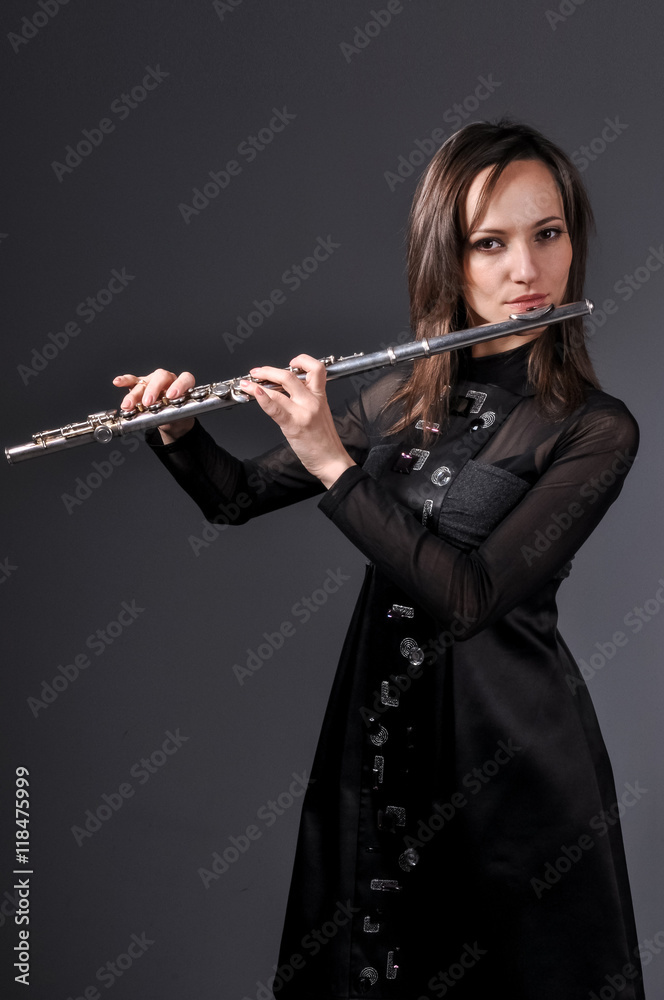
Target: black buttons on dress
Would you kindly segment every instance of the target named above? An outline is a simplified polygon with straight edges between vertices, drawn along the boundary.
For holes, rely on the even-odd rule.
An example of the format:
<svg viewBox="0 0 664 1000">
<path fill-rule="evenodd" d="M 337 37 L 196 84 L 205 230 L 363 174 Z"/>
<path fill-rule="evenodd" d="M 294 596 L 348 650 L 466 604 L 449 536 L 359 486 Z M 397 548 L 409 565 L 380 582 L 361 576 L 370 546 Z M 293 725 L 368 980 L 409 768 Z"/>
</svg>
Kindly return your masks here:
<svg viewBox="0 0 664 1000">
<path fill-rule="evenodd" d="M 407 871 L 411 871 L 416 866 L 420 859 L 419 853 L 413 848 L 407 848 L 399 857 L 399 864 L 402 870 Z"/>
<path fill-rule="evenodd" d="M 401 453 L 392 467 L 392 471 L 403 474 L 410 474 L 416 460 L 415 456 L 409 453 L 405 452 Z"/>
<path fill-rule="evenodd" d="M 378 980 L 378 972 L 372 967 L 365 967 L 360 973 L 358 979 L 358 990 L 363 993 L 366 993 L 375 985 Z"/>
</svg>

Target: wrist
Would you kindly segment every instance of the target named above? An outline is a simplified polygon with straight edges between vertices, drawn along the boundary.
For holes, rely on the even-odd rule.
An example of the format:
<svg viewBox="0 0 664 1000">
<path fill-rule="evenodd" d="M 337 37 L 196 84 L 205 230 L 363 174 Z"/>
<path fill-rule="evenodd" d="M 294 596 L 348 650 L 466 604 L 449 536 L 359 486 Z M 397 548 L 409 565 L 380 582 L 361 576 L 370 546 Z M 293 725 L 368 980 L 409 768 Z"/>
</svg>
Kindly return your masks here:
<svg viewBox="0 0 664 1000">
<path fill-rule="evenodd" d="M 159 425 L 157 428 L 164 444 L 170 444 L 190 431 L 193 427 L 195 422 L 195 418 L 191 417 L 169 424 Z"/>
<path fill-rule="evenodd" d="M 350 456 L 345 457 L 329 463 L 318 477 L 328 490 L 339 478 L 346 470 L 356 465 Z"/>
</svg>

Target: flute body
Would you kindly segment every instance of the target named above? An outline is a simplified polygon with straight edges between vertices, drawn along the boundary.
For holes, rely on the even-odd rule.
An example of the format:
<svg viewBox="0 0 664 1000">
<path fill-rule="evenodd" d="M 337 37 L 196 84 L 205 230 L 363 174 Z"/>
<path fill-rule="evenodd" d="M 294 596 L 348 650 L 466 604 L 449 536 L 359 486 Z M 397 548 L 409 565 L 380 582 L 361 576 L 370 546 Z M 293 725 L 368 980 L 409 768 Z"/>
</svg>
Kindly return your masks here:
<svg viewBox="0 0 664 1000">
<path fill-rule="evenodd" d="M 240 377 L 194 387 L 177 399 L 163 397 L 147 408 L 140 406 L 134 411 L 108 410 L 91 414 L 83 421 L 36 433 L 29 443 L 5 449 L 7 462 L 14 464 L 42 455 L 95 442 L 107 445 L 113 438 L 154 428 L 215 409 L 222 409 L 249 401 L 253 398 L 240 390 Z M 321 359 L 327 370 L 327 379 L 331 380 L 426 357 L 508 335 L 519 335 L 539 327 L 590 314 L 593 310 L 593 303 L 586 299 L 555 308 L 551 305 L 545 307 L 511 315 L 509 320 L 449 333 L 438 337 L 413 341 L 367 354 L 361 353 L 339 358 L 332 356 Z M 268 387 L 281 388 L 271 383 L 242 376 Z M 301 378 L 306 377 L 297 369 L 291 369 Z"/>
</svg>

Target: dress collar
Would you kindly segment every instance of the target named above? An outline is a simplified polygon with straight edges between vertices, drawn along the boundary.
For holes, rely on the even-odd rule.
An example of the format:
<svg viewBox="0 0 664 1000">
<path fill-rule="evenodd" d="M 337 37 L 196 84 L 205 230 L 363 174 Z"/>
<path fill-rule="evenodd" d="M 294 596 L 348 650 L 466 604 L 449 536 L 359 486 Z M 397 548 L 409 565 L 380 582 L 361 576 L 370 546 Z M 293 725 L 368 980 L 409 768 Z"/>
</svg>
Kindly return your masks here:
<svg viewBox="0 0 664 1000">
<path fill-rule="evenodd" d="M 470 347 L 463 348 L 459 353 L 459 375 L 461 379 L 488 385 L 497 385 L 522 395 L 534 395 L 536 390 L 528 381 L 527 373 L 529 357 L 535 338 L 510 350 L 472 358 Z"/>
</svg>

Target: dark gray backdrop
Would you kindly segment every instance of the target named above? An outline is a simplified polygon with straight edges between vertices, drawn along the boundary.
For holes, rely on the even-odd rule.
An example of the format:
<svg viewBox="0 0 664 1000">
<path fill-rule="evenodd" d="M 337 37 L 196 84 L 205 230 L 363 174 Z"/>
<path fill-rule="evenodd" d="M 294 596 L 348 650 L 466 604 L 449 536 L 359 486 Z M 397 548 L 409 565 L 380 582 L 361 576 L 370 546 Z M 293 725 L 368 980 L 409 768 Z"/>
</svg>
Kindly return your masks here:
<svg viewBox="0 0 664 1000">
<path fill-rule="evenodd" d="M 161 366 L 193 370 L 200 382 L 242 374 L 258 362 L 283 364 L 300 349 L 318 356 L 373 349 L 408 332 L 403 231 L 418 172 L 437 144 L 463 122 L 510 113 L 540 128 L 576 156 L 599 219 L 586 291 L 602 308 L 591 328 L 591 352 L 605 389 L 624 399 L 642 425 L 642 449 L 621 497 L 582 551 L 561 593 L 561 631 L 586 671 L 613 761 L 619 797 L 628 783 L 642 790 L 622 820 L 651 996 L 660 996 L 664 980 L 661 866 L 660 659 L 664 565 L 661 537 L 661 308 L 663 276 L 661 7 L 610 0 L 505 0 L 278 2 L 6 0 L 2 14 L 6 74 L 1 251 L 7 290 L 3 344 L 3 445 L 27 441 L 32 433 L 119 403 L 112 376 Z M 31 986 L 15 992 L 49 1000 L 101 996 L 171 1000 L 260 1000 L 273 971 L 294 850 L 301 796 L 343 636 L 366 562 L 310 502 L 215 535 L 141 442 L 112 449 L 87 447 L 3 470 L 4 513 L 0 576 L 3 611 L 3 820 L 0 989 L 13 992 L 14 923 L 12 789 L 16 766 L 29 768 L 32 795 L 30 916 Z M 209 415 L 205 425 L 241 457 L 263 451 L 279 436 L 256 406 Z M 237 324 L 279 288 L 285 299 L 243 340 Z M 296 286 L 294 273 L 322 240 L 330 254 Z M 222 191 L 205 185 L 233 159 L 239 164 Z M 210 877 L 214 851 L 231 860 L 227 870 Z M 339 588 L 324 601 L 322 586 L 332 573 Z M 283 626 L 287 636 L 276 650 L 266 640 Z M 332 387 L 335 401 L 355 390 L 345 382 Z M 253 674 L 235 676 L 252 655 Z M 314 601 L 307 621 L 301 599 Z"/>
</svg>

